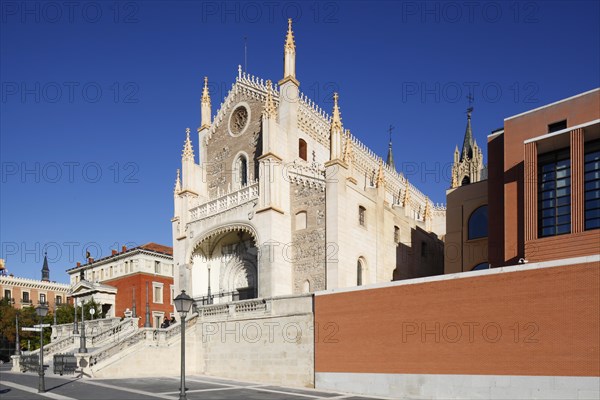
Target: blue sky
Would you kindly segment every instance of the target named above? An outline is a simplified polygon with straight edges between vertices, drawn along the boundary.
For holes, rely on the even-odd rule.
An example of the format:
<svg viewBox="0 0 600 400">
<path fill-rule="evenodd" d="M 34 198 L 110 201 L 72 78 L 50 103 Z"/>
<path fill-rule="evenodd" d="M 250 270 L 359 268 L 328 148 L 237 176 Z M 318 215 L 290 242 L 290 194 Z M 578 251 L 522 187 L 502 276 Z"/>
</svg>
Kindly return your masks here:
<svg viewBox="0 0 600 400">
<path fill-rule="evenodd" d="M 462 143 L 469 90 L 474 96 L 473 130 L 477 142 L 484 145 L 489 132 L 502 126 L 504 118 L 599 86 L 600 12 L 597 1 L 451 2 L 367 2 L 333 1 L 318 2 L 124 1 L 70 2 L 2 1 L 0 34 L 1 132 L 0 257 L 6 258 L 9 271 L 19 276 L 39 278 L 44 248 L 48 249 L 52 280 L 67 282 L 65 270 L 84 258 L 86 247 L 97 258 L 124 244 L 137 245 L 151 241 L 171 245 L 172 191 L 186 129 L 199 126 L 199 104 L 203 75 L 210 78 L 214 113 L 236 76 L 238 63 L 244 65 L 244 37 L 247 42 L 247 72 L 277 82 L 282 76 L 283 45 L 288 16 L 293 18 L 297 49 L 297 75 L 303 91 L 329 112 L 332 92 L 338 90 L 344 126 L 381 156 L 387 154 L 387 127 L 392 124 L 396 167 L 435 202 L 444 202 L 454 147 Z"/>
</svg>

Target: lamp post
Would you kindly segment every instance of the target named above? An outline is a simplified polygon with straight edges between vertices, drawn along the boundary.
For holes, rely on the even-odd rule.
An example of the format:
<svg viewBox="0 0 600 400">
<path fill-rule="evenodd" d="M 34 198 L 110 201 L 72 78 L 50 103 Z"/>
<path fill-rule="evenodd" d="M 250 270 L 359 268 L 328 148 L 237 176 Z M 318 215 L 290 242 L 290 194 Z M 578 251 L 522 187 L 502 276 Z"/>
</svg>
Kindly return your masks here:
<svg viewBox="0 0 600 400">
<path fill-rule="evenodd" d="M 145 322 L 144 327 L 151 327 L 150 315 L 149 300 L 149 283 L 150 282 L 146 281 L 146 303 L 145 318 Z"/>
<path fill-rule="evenodd" d="M 74 298 L 74 320 L 73 335 L 77 335 L 79 334 L 77 316 L 77 298 Z"/>
<path fill-rule="evenodd" d="M 80 342 L 79 353 L 87 353 L 86 343 L 85 330 L 85 322 L 84 305 L 82 301 L 81 310 L 81 329 Z"/>
<path fill-rule="evenodd" d="M 40 333 L 40 342 L 39 363 L 39 367 L 38 372 L 39 376 L 38 389 L 38 393 L 44 393 L 45 391 L 44 372 L 43 357 L 43 318 L 47 315 L 48 311 L 48 307 L 42 303 L 36 309 L 36 313 L 39 317 Z"/>
<path fill-rule="evenodd" d="M 136 307 L 135 290 L 135 286 L 133 286 L 133 292 L 132 297 L 133 301 L 132 308 L 132 314 L 133 318 L 136 318 L 137 316 Z"/>
<path fill-rule="evenodd" d="M 189 312 L 193 302 L 193 299 L 182 290 L 181 294 L 174 299 L 175 307 L 180 316 L 181 330 L 181 367 L 180 390 L 179 400 L 187 400 L 185 385 L 185 320 L 188 312 Z"/>
<path fill-rule="evenodd" d="M 16 356 L 20 356 L 21 354 L 20 344 L 19 331 L 19 314 L 17 309 L 15 316 L 16 322 L 16 331 L 15 354 Z"/>
</svg>

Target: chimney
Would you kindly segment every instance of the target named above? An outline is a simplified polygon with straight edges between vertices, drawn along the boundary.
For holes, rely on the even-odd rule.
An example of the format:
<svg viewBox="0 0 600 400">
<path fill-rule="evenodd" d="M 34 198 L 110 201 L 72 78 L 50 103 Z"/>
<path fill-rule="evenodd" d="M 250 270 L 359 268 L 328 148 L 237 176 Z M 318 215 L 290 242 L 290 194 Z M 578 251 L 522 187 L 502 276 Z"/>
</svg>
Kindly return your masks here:
<svg viewBox="0 0 600 400">
<path fill-rule="evenodd" d="M 114 250 L 113 248 L 112 253 L 113 256 L 117 254 L 117 250 Z"/>
<path fill-rule="evenodd" d="M 127 249 L 125 245 L 122 246 L 122 251 L 123 253 L 126 252 Z"/>
<path fill-rule="evenodd" d="M 77 267 L 80 267 L 81 265 L 81 263 L 79 262 L 77 262 Z"/>
</svg>

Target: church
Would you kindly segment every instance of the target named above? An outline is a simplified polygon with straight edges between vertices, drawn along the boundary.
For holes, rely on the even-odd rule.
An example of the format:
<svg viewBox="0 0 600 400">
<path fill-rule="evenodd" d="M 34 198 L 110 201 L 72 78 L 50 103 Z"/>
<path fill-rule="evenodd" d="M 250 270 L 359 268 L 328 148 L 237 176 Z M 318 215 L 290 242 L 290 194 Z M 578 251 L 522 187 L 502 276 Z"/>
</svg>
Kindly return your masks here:
<svg viewBox="0 0 600 400">
<path fill-rule="evenodd" d="M 202 92 L 197 146 L 190 129 L 186 129 L 180 169 L 176 175 L 172 224 L 175 276 L 175 287 L 186 290 L 200 304 L 222 303 L 227 301 L 308 293 L 443 273 L 443 237 L 445 233 L 445 207 L 434 203 L 395 169 L 391 148 L 385 160 L 362 143 L 342 122 L 343 96 L 334 93 L 334 105 L 329 115 L 302 92 L 296 74 L 296 47 L 290 19 L 284 44 L 283 76 L 277 83 L 248 74 L 239 67 L 231 88 L 213 118 L 207 77 Z"/>
</svg>

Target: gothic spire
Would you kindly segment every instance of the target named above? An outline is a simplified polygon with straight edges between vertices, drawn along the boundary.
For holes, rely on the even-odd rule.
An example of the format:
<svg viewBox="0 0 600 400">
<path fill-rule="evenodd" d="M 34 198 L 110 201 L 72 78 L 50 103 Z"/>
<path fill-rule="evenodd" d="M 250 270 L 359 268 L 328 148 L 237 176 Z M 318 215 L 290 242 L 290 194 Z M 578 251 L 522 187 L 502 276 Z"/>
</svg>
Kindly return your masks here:
<svg viewBox="0 0 600 400">
<path fill-rule="evenodd" d="M 267 94 L 265 102 L 264 111 L 266 117 L 269 118 L 275 118 L 277 114 L 277 108 L 275 105 L 273 98 L 272 88 L 272 84 L 271 80 L 267 80 L 266 82 L 267 90 Z"/>
<path fill-rule="evenodd" d="M 393 158 L 392 145 L 392 130 L 395 128 L 391 125 L 390 124 L 389 131 L 389 141 L 388 152 L 386 160 L 386 164 L 394 169 L 395 169 L 395 166 Z"/>
<path fill-rule="evenodd" d="M 333 97 L 334 101 L 334 105 L 332 115 L 331 130 L 335 129 L 336 128 L 341 130 L 342 126 L 341 119 L 341 115 L 340 110 L 338 104 L 338 99 L 339 97 L 337 92 L 335 92 Z"/>
<path fill-rule="evenodd" d="M 465 158 L 472 159 L 473 155 L 473 147 L 474 143 L 473 138 L 471 126 L 471 114 L 474 108 L 470 107 L 467 110 L 467 124 L 463 144 L 462 150 L 460 158 L 461 161 L 465 159 Z"/>
<path fill-rule="evenodd" d="M 192 160 L 193 162 L 194 158 L 194 153 L 193 148 L 190 137 L 190 128 L 186 128 L 186 138 L 182 154 L 182 161 Z"/>
<path fill-rule="evenodd" d="M 293 82 L 296 86 L 299 86 L 299 82 L 296 80 L 295 69 L 295 64 L 296 50 L 294 38 L 292 28 L 292 21 L 291 17 L 288 21 L 288 28 L 285 41 L 284 48 L 284 72 L 283 79 L 278 83 L 281 85 L 286 82 L 289 81 Z"/>
<path fill-rule="evenodd" d="M 209 93 L 208 84 L 208 77 L 204 76 L 204 84 L 202 96 L 201 101 L 201 124 L 200 129 L 210 126 L 211 122 L 211 101 Z"/>
<path fill-rule="evenodd" d="M 342 137 L 343 133 L 340 112 L 338 104 L 338 94 L 334 92 L 334 104 L 330 129 L 330 161 L 343 159 L 342 148 Z"/>
<path fill-rule="evenodd" d="M 47 257 L 47 253 L 45 252 L 42 270 L 42 281 L 48 281 L 50 280 L 49 277 L 50 270 L 49 269 Z"/>
</svg>

